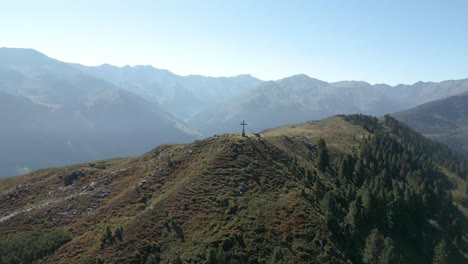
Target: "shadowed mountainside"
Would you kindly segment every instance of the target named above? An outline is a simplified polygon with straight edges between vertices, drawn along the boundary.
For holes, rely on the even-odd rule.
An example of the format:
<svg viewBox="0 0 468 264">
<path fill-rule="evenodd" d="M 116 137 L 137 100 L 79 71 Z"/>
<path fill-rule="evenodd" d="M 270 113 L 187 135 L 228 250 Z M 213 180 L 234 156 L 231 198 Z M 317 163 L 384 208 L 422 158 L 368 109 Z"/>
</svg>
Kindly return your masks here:
<svg viewBox="0 0 468 264">
<path fill-rule="evenodd" d="M 402 122 L 413 128 L 420 133 L 430 138 L 448 145 L 453 149 L 468 156 L 468 93 L 464 93 L 459 95 L 436 101 L 424 104 L 408 110 L 392 114 L 396 118 Z"/>
</svg>

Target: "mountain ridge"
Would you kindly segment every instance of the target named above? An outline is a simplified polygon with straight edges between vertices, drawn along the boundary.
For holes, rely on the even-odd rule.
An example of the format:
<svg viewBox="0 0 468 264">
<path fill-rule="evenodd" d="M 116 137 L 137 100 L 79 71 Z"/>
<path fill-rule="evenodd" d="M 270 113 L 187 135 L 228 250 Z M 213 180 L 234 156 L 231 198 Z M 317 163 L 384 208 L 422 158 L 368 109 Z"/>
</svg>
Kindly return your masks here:
<svg viewBox="0 0 468 264">
<path fill-rule="evenodd" d="M 0 140 L 2 145 L 1 156 L 0 176 L 15 175 L 19 168 L 24 171 L 57 165 L 111 157 L 136 155 L 149 148 L 148 145 L 171 141 L 190 141 L 200 136 L 186 127 L 186 125 L 157 105 L 135 94 L 120 88 L 102 79 L 86 74 L 66 64 L 48 57 L 34 50 L 15 50 L 11 56 L 11 49 L 1 49 L 0 54 L 0 93 L 5 101 L 12 100 L 23 103 L 13 104 L 6 102 L 2 104 Z M 31 53 L 35 59 L 30 62 Z M 49 151 L 47 156 L 43 154 L 45 150 Z M 20 147 L 24 152 L 19 152 Z M 115 142 L 121 142 L 120 146 Z"/>
<path fill-rule="evenodd" d="M 392 114 L 395 117 L 404 123 L 413 128 L 417 131 L 433 139 L 448 145 L 452 148 L 468 156 L 468 108 L 465 106 L 468 105 L 468 91 L 458 95 L 442 99 L 424 104 L 408 110 Z"/>
<path fill-rule="evenodd" d="M 270 127 L 319 119 L 336 114 L 345 114 L 360 113 L 382 115 L 409 108 L 422 102 L 468 91 L 468 79 L 438 83 L 430 82 L 419 82 L 412 86 L 406 85 L 374 85 L 361 81 L 345 81 L 329 83 L 300 74 L 273 81 L 261 81 L 249 75 L 213 78 L 202 76 L 178 76 L 167 70 L 160 70 L 152 66 L 120 67 L 108 65 L 89 67 L 60 62 L 34 50 L 12 49 L 2 48 L 1 54 L 12 52 L 18 54 L 0 62 L 0 88 L 4 92 L 20 96 L 26 96 L 35 103 L 49 107 L 49 111 L 64 111 L 64 106 L 79 105 L 89 108 L 96 102 L 104 102 L 110 104 L 120 96 L 133 97 L 127 93 L 135 94 L 143 99 L 138 104 L 147 106 L 147 112 L 157 112 L 170 122 L 169 126 L 200 136 L 193 128 L 207 135 L 237 131 L 240 120 L 246 120 L 248 131 L 257 132 Z M 81 127 L 94 126 L 80 111 L 75 117 L 85 123 Z M 27 57 L 39 58 L 39 63 L 28 65 Z M 108 75 L 96 72 L 91 73 L 102 68 L 110 68 Z M 153 73 L 159 71 L 170 77 L 165 79 Z M 15 60 L 19 60 L 13 68 L 4 66 Z M 73 114 L 73 110 L 68 107 L 69 115 Z M 70 89 L 60 89 L 61 85 Z M 28 167 L 20 163 L 18 167 Z M 108 92 L 109 89 L 121 92 Z M 118 72 L 127 72 L 120 76 Z M 89 88 L 91 82 L 94 87 Z"/>
<path fill-rule="evenodd" d="M 429 160 L 422 161 L 418 158 L 421 151 L 429 154 L 428 158 L 452 171 L 462 164 L 444 164 L 448 160 L 466 160 L 413 132 L 389 117 L 380 120 L 372 117 L 354 115 L 330 117 L 324 120 L 269 129 L 257 135 L 224 134 L 185 144 L 164 144 L 138 157 L 107 160 L 37 171 L 28 175 L 0 180 L 0 240 L 14 244 L 21 239 L 28 241 L 34 236 L 33 229 L 53 241 L 55 246 L 46 253 L 34 255 L 37 262 L 83 262 L 87 261 L 145 263 L 165 263 L 174 261 L 193 263 L 235 263 L 256 262 L 260 263 L 361 262 L 366 248 L 366 242 L 375 232 L 385 240 L 385 259 L 399 262 L 403 258 L 410 262 L 429 263 L 433 257 L 432 248 L 446 236 L 452 262 L 466 261 L 467 252 L 463 252 L 460 221 L 465 221 L 445 193 L 459 188 L 449 184 L 443 171 L 431 171 L 435 168 Z M 0 254 L 7 260 L 21 257 L 22 247 L 10 248 L 0 242 Z M 32 243 L 39 251 L 43 246 L 40 241 Z M 381 210 L 395 213 L 382 218 Z M 409 166 L 392 167 L 407 161 Z"/>
<path fill-rule="evenodd" d="M 202 110 L 209 108 L 221 103 L 226 100 L 243 93 L 262 81 L 248 74 L 244 74 L 231 77 L 210 77 L 199 75 L 195 75 L 179 76 L 167 70 L 161 70 L 150 65 L 144 66 L 126 66 L 122 67 L 112 66 L 97 66 L 89 67 L 77 64 L 71 64 L 75 67 L 86 73 L 106 80 L 122 88 L 133 92 L 153 102 L 160 104 L 168 111 L 175 115 L 182 120 L 186 120 Z"/>
<path fill-rule="evenodd" d="M 43 53 L 35 49 L 31 48 L 20 48 L 4 47 L 0 47 L 0 49 L 11 51 L 11 50 L 26 51 L 33 53 L 37 55 L 39 54 L 46 57 L 57 61 L 65 64 L 74 65 L 78 67 L 95 68 L 106 67 L 110 66 L 113 68 L 120 68 L 118 69 L 127 68 L 150 67 L 150 68 L 158 70 L 167 72 L 181 77 L 188 77 L 195 76 L 199 77 L 218 78 L 226 78 L 241 77 L 243 76 L 248 77 L 259 78 L 253 76 L 249 73 L 242 73 L 230 76 L 211 76 L 207 75 L 195 74 L 179 75 L 172 72 L 171 70 L 158 68 L 151 64 L 142 64 L 130 65 L 118 66 L 108 63 L 103 63 L 99 65 L 87 65 L 76 62 L 65 62 L 49 57 Z M 372 86 L 376 86 L 383 85 L 393 88 L 404 86 L 413 86 L 419 84 L 437 84 L 441 83 L 463 81 L 468 80 L 468 78 L 456 79 L 452 79 L 437 81 L 417 81 L 413 83 L 400 83 L 391 85 L 383 82 L 370 83 L 363 80 L 349 80 L 333 81 L 329 82 L 312 77 L 305 73 L 292 74 L 293 75 L 272 80 L 263 80 L 263 82 L 272 81 L 277 81 L 297 76 L 303 76 L 312 79 L 331 84 L 334 84 L 344 82 L 354 82 L 368 84 Z"/>
<path fill-rule="evenodd" d="M 403 110 L 437 99 L 445 98 L 459 93 L 468 91 L 468 79 L 453 81 L 446 81 L 439 83 L 417 83 L 413 86 L 403 85 L 392 86 L 384 85 L 373 85 L 360 81 L 346 81 L 330 83 L 311 78 L 306 75 L 297 75 L 274 81 L 263 82 L 249 92 L 239 96 L 215 108 L 209 109 L 198 114 L 188 121 L 189 125 L 208 134 L 221 133 L 231 131 L 235 131 L 237 120 L 249 120 L 251 131 L 258 131 L 271 127 L 319 119 L 338 114 L 347 114 L 360 113 L 380 116 L 390 113 Z"/>
</svg>

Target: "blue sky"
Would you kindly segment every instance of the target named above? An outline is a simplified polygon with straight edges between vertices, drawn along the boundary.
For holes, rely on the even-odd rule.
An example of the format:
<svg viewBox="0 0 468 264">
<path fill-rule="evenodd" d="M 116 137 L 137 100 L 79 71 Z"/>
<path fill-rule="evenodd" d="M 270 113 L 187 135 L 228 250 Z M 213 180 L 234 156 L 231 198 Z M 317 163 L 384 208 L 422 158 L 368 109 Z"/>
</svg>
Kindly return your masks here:
<svg viewBox="0 0 468 264">
<path fill-rule="evenodd" d="M 301 73 L 327 81 L 354 80 L 393 84 L 468 78 L 468 1 L 374 0 L 281 1 L 207 0 L 127 1 L 91 0 L 69 1 L 63 0 L 45 1 L 0 0 L 0 46 L 11 47 L 32 48 L 63 61 L 81 63 L 87 65 L 113 64 L 118 66 L 143 64 L 167 69 L 181 75 L 196 74 L 215 76 L 230 76 L 247 73 L 265 80 L 277 79 Z"/>
</svg>

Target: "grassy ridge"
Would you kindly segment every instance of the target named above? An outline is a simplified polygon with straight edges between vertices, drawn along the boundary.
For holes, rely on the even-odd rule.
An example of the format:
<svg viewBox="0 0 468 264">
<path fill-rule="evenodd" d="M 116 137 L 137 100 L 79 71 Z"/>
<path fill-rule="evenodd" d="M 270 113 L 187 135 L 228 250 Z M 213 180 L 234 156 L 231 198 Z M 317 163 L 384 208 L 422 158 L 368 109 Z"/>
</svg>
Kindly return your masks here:
<svg viewBox="0 0 468 264">
<path fill-rule="evenodd" d="M 391 130 L 400 127 L 397 123 L 360 116 L 337 116 L 320 121 L 282 127 L 243 137 L 237 134 L 226 134 L 183 145 L 163 145 L 139 157 L 101 161 L 85 164 L 39 171 L 24 176 L 0 180 L 0 239 L 16 234 L 60 227 L 70 235 L 71 240 L 46 254 L 35 257 L 37 262 L 110 263 L 116 262 L 137 263 L 168 263 L 181 261 L 185 263 L 343 263 L 349 261 L 360 263 L 366 260 L 367 243 L 372 232 L 374 239 L 386 240 L 381 259 L 405 259 L 410 262 L 431 262 L 434 245 L 443 237 L 447 238 L 451 260 L 463 260 L 465 238 L 457 233 L 465 221 L 444 190 L 457 189 L 457 201 L 462 201 L 465 195 L 447 181 L 445 176 L 458 177 L 462 169 L 442 163 L 439 170 L 434 169 L 435 164 L 412 158 L 417 156 L 417 148 L 405 141 L 409 139 Z M 405 159 L 409 162 L 404 171 L 397 170 Z M 425 234 L 428 244 L 420 244 L 420 235 Z M 325 154 L 329 156 L 327 163 L 319 162 Z M 445 208 L 444 214 L 437 213 L 436 208 Z M 393 153 L 387 153 L 386 149 L 392 149 Z M 381 218 L 391 211 L 392 215 Z M 317 143 L 323 138 L 323 145 Z"/>
</svg>

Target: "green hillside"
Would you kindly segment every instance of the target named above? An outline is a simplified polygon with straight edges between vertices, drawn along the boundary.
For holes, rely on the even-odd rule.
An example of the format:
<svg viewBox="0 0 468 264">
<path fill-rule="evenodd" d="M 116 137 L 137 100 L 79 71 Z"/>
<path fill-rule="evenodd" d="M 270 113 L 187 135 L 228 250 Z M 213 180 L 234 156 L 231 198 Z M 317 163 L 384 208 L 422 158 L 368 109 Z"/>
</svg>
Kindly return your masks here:
<svg viewBox="0 0 468 264">
<path fill-rule="evenodd" d="M 467 198 L 462 179 L 467 176 L 468 160 L 439 144 L 428 140 L 389 117 L 379 120 L 368 116 L 355 115 L 332 117 L 321 121 L 281 127 L 242 137 L 238 134 L 224 134 L 187 144 L 161 146 L 139 157 L 109 160 L 37 171 L 27 175 L 0 180 L 0 263 L 34 262 L 73 263 L 363 263 L 432 263 L 432 259 L 447 256 L 449 263 L 462 263 L 468 260 L 467 227 Z"/>
</svg>

